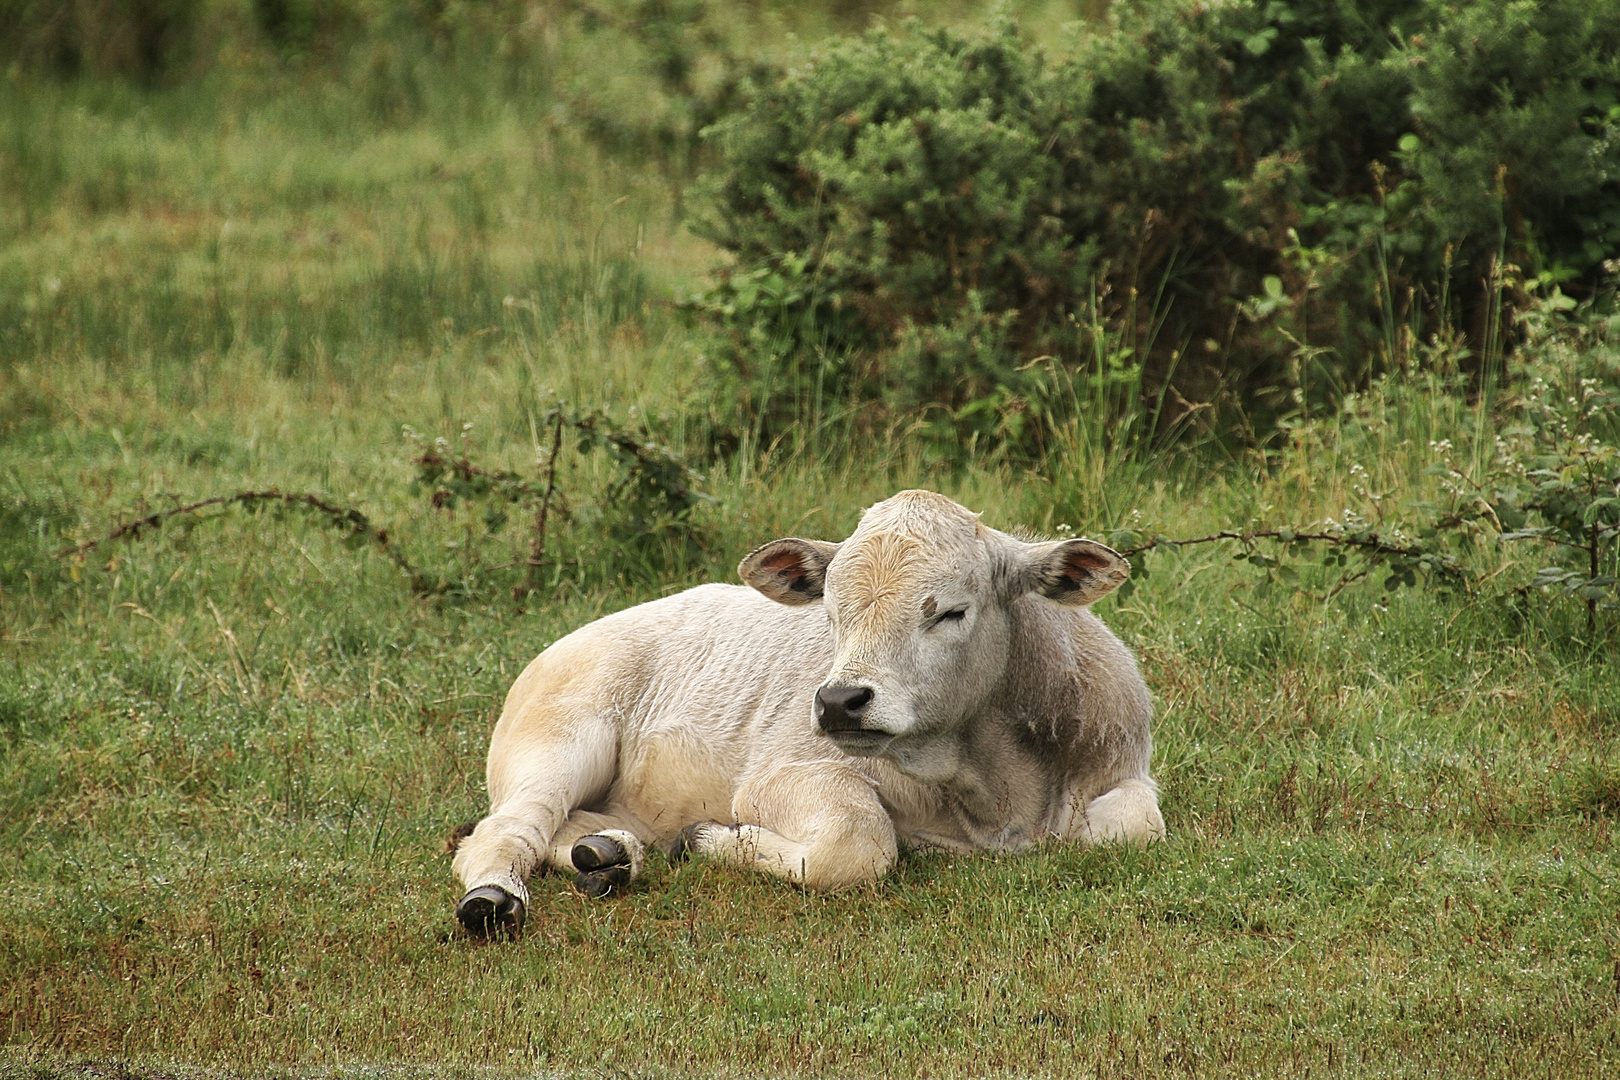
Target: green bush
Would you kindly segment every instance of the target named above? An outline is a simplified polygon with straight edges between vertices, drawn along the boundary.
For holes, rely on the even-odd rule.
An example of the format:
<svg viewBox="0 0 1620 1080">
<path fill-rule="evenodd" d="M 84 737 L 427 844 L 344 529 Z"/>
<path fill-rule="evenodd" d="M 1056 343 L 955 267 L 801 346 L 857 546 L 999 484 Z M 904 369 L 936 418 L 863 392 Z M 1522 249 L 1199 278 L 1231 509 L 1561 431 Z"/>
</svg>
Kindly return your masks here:
<svg viewBox="0 0 1620 1080">
<path fill-rule="evenodd" d="M 1465 334 L 1477 359 L 1500 349 L 1514 300 L 1503 267 L 1514 264 L 1586 296 L 1602 285 L 1603 263 L 1619 250 L 1620 1 L 1446 2 L 1439 0 L 1290 0 L 1221 4 L 1130 0 L 1062 62 L 1049 61 L 1005 19 L 976 34 L 880 30 L 834 43 L 762 87 L 747 107 L 711 128 L 720 163 L 706 179 L 710 208 L 698 228 L 737 260 L 699 307 L 723 318 L 733 344 L 721 354 L 742 379 L 829 378 L 821 358 L 842 356 L 835 391 L 884 394 L 903 408 L 937 401 L 953 409 L 996 393 L 1021 401 L 1031 361 L 1048 355 L 1077 368 L 1106 334 L 1128 347 L 1152 387 L 1170 380 L 1195 401 L 1231 391 L 1247 410 L 1278 413 L 1315 394 L 1340 392 L 1403 360 L 1412 343 L 1442 330 Z M 796 282 L 791 301 L 746 304 L 743 284 L 788 273 Z"/>
<path fill-rule="evenodd" d="M 912 41 L 883 30 L 834 44 L 808 68 L 790 71 L 712 131 L 723 164 L 708 178 L 712 212 L 697 224 L 700 232 L 737 256 L 738 268 L 699 304 L 735 332 L 729 359 L 750 387 L 777 385 L 777 399 L 798 397 L 801 381 L 823 374 L 826 353 L 893 348 L 910 334 L 916 359 L 910 372 L 876 372 L 851 365 L 847 377 L 894 375 L 894 388 L 918 402 L 943 394 L 962 400 L 992 389 L 969 373 L 978 357 L 1033 354 L 1051 317 L 1076 296 L 1098 253 L 1064 221 L 1064 160 L 1046 146 L 1062 117 L 1063 94 L 1039 54 L 1026 50 L 1009 25 L 974 40 L 942 31 Z M 988 336 L 992 349 L 974 347 Z"/>
</svg>

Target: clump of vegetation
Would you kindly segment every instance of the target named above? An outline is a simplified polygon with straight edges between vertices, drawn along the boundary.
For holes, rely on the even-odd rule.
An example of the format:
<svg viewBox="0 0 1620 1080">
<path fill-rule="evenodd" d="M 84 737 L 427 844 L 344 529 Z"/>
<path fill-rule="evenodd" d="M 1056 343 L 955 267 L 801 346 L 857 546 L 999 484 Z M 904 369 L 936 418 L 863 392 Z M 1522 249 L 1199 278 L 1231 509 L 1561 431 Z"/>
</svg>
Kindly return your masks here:
<svg viewBox="0 0 1620 1080">
<path fill-rule="evenodd" d="M 1620 608 L 1620 409 L 1620 319 L 1559 318 L 1573 303 L 1556 292 L 1549 301 L 1531 311 L 1525 321 L 1527 340 L 1521 352 L 1522 380 L 1510 418 L 1498 435 L 1491 464 L 1481 484 L 1453 466 L 1454 489 L 1484 503 L 1502 532 L 1501 541 L 1541 541 L 1551 556 L 1530 585 L 1580 599 L 1586 606 L 1588 633 L 1596 632 L 1598 610 Z"/>
<path fill-rule="evenodd" d="M 1309 593 L 1300 566 L 1308 560 L 1320 563 L 1323 599 L 1376 573 L 1387 593 L 1425 583 L 1433 590 L 1505 598 L 1539 592 L 1577 599 L 1586 607 L 1588 640 L 1599 639 L 1598 612 L 1620 608 L 1620 350 L 1611 339 L 1617 319 L 1595 317 L 1554 287 L 1533 296 L 1522 320 L 1525 335 L 1516 356 L 1520 382 L 1488 409 L 1483 399 L 1415 458 L 1440 484 L 1434 500 L 1396 500 L 1372 487 L 1367 464 L 1352 462 L 1353 493 L 1363 505 L 1322 520 L 1229 529 L 1198 537 L 1169 537 L 1139 523 L 1109 530 L 1107 540 L 1134 560 L 1133 580 L 1121 588 L 1126 597 L 1149 574 L 1149 555 L 1163 549 L 1217 543 L 1237 546 L 1234 558 L 1258 570 L 1257 596 L 1276 586 Z M 1367 448 L 1349 431 L 1403 429 L 1444 395 L 1464 396 L 1455 356 L 1433 348 L 1424 354 L 1430 368 L 1378 378 L 1367 392 L 1348 395 L 1334 414 L 1287 421 L 1291 452 L 1308 461 L 1329 444 L 1349 442 L 1356 457 Z M 1502 575 L 1496 563 L 1501 548 L 1540 540 L 1545 560 L 1532 575 Z"/>
<path fill-rule="evenodd" d="M 412 494 L 425 495 L 430 506 L 455 520 L 454 535 L 441 544 L 450 561 L 437 565 L 408 558 L 398 534 L 374 523 L 361 509 L 339 505 L 322 495 L 265 490 L 216 495 L 153 511 L 144 507 L 103 534 L 59 550 L 57 559 L 70 559 L 74 581 L 91 553 L 109 543 L 134 540 L 176 521 L 187 534 L 204 522 L 224 520 L 223 511 L 240 508 L 279 516 L 300 512 L 338 531 L 352 548 L 371 546 L 393 562 L 416 594 L 471 599 L 496 591 L 514 568 L 522 568 L 521 580 L 509 587 L 514 599 L 552 598 L 565 580 L 575 586 L 627 574 L 649 580 L 674 571 L 684 559 L 701 552 L 702 535 L 692 511 L 713 498 L 698 489 L 704 480 L 670 449 L 653 440 L 643 424 L 615 425 L 605 407 L 580 409 L 558 401 L 543 416 L 543 429 L 550 433 L 550 448 L 538 450 L 535 475 L 477 464 L 470 458 L 472 424 L 463 424 L 459 455 L 442 436 L 429 445 L 408 425 L 404 433 L 415 450 Z M 582 459 L 598 451 L 611 461 L 614 477 L 596 497 L 558 480 L 568 448 Z M 558 556 L 557 526 L 582 517 L 589 540 Z M 514 512 L 531 516 L 529 531 L 501 544 Z M 0 525 L 27 520 L 13 510 L 0 518 Z M 491 564 L 490 550 L 505 550 L 511 557 Z M 42 535 L 48 522 L 41 516 L 37 523 Z M 0 571 L 12 572 L 11 563 L 0 563 Z"/>
<path fill-rule="evenodd" d="M 445 545 L 460 556 L 456 579 L 441 578 L 441 590 L 473 594 L 500 571 L 522 566 L 523 579 L 510 587 L 514 598 L 551 597 L 566 578 L 574 583 L 610 579 L 622 571 L 650 580 L 668 574 L 702 550 L 702 531 L 693 511 L 713 498 L 700 490 L 705 479 L 633 416 L 629 424 L 614 423 L 605 407 L 581 408 L 557 401 L 540 417 L 539 430 L 549 434 L 549 447 L 538 449 L 535 475 L 478 465 L 469 456 L 470 423 L 463 428 L 460 455 L 454 455 L 449 441 L 441 437 L 428 446 L 409 428 L 406 435 L 418 446 L 412 492 L 426 494 L 433 509 L 452 514 L 460 510 L 461 533 Z M 582 458 L 597 453 L 609 460 L 614 476 L 595 497 L 558 481 L 565 449 Z M 488 567 L 480 553 L 505 530 L 515 512 L 529 520 L 529 529 L 516 541 L 527 549 L 507 561 Z M 559 544 L 558 526 L 576 520 L 588 540 Z"/>
<path fill-rule="evenodd" d="M 1190 401 L 1229 401 L 1266 422 L 1291 409 L 1290 389 L 1322 403 L 1400 365 L 1413 343 L 1449 331 L 1465 340 L 1474 372 L 1499 365 L 1514 311 L 1526 298 L 1507 284 L 1506 265 L 1546 275 L 1578 299 L 1596 295 L 1620 238 L 1620 3 L 1559 0 L 1537 5 L 1453 4 L 1430 0 L 1277 0 L 1261 4 L 1189 4 L 1178 0 L 1116 3 L 1106 28 L 1083 37 L 1071 57 L 1050 59 L 1006 19 L 980 32 L 881 29 L 824 45 L 806 65 L 785 72 L 712 130 L 720 161 L 706 181 L 713 208 L 699 228 L 737 261 L 697 304 L 728 332 L 720 358 L 741 385 L 746 409 L 769 397 L 885 395 L 902 409 L 1001 400 L 1023 410 L 1041 357 L 1082 372 L 1100 334 L 1120 338 L 1152 388 L 1171 383 Z"/>
</svg>

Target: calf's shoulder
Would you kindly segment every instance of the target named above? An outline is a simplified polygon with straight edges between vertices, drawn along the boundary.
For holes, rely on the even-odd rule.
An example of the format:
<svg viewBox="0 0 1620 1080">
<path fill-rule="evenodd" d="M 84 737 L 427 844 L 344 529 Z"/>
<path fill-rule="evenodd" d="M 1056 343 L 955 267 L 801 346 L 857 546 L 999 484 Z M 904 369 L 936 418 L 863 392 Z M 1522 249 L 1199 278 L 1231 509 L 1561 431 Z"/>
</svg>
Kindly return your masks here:
<svg viewBox="0 0 1620 1080">
<path fill-rule="evenodd" d="M 827 661 L 831 636 L 820 608 L 796 609 L 776 604 L 746 586 L 708 584 L 606 615 L 564 636 L 532 660 L 508 693 L 507 708 L 538 695 L 576 697 L 594 706 L 626 715 L 680 698 L 729 700 L 740 704 L 785 683 L 814 687 L 821 674 L 811 668 Z"/>
</svg>

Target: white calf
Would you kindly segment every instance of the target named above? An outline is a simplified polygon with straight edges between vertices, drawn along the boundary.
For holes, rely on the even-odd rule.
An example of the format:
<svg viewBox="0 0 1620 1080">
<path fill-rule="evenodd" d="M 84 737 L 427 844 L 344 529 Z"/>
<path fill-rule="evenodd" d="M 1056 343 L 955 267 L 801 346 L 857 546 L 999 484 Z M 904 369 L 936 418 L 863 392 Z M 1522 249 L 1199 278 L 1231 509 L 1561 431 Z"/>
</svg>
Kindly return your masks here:
<svg viewBox="0 0 1620 1080">
<path fill-rule="evenodd" d="M 570 873 L 591 896 L 627 886 L 641 870 L 647 845 L 660 843 L 825 890 L 874 879 L 892 867 L 901 846 L 1017 850 L 1049 837 L 1086 843 L 1153 840 L 1165 832 L 1150 768 L 1150 698 L 1129 652 L 1086 607 L 1126 579 L 1129 564 L 1110 548 L 1085 540 L 1026 542 L 982 525 L 975 515 L 936 493 L 908 490 L 867 510 L 853 536 L 842 543 L 778 539 L 747 556 L 739 570 L 750 588 L 712 584 L 607 616 L 561 639 L 534 660 L 513 684 L 492 738 L 487 776 L 492 811 L 459 846 L 454 869 L 468 890 L 456 912 L 477 936 L 522 926 L 529 874 L 542 866 Z"/>
</svg>

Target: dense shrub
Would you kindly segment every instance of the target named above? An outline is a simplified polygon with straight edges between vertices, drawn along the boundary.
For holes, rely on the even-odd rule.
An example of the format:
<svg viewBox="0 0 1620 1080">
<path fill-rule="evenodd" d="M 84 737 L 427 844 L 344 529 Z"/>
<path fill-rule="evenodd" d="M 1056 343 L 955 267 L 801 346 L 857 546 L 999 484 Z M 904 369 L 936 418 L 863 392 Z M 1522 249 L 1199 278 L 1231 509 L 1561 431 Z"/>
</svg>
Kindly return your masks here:
<svg viewBox="0 0 1620 1080">
<path fill-rule="evenodd" d="M 732 331 L 729 359 L 743 380 L 829 378 L 857 394 L 881 390 L 904 406 L 937 401 L 956 407 L 995 394 L 1023 409 L 1030 361 L 1053 355 L 1073 369 L 1108 336 L 1110 356 L 1127 348 L 1150 380 L 1208 399 L 1229 388 L 1252 411 L 1281 383 L 1308 394 L 1355 385 L 1439 329 L 1465 333 L 1477 357 L 1501 343 L 1505 263 L 1558 280 L 1575 295 L 1592 293 L 1619 246 L 1620 1 L 1448 2 L 1441 0 L 1274 0 L 1258 3 L 1131 0 L 1062 62 L 1048 61 L 1006 19 L 977 34 L 876 31 L 832 44 L 759 90 L 749 106 L 711 129 L 721 163 L 707 179 L 712 210 L 698 227 L 737 259 L 718 287 L 699 302 Z M 850 357 L 831 370 L 819 358 Z"/>
</svg>

